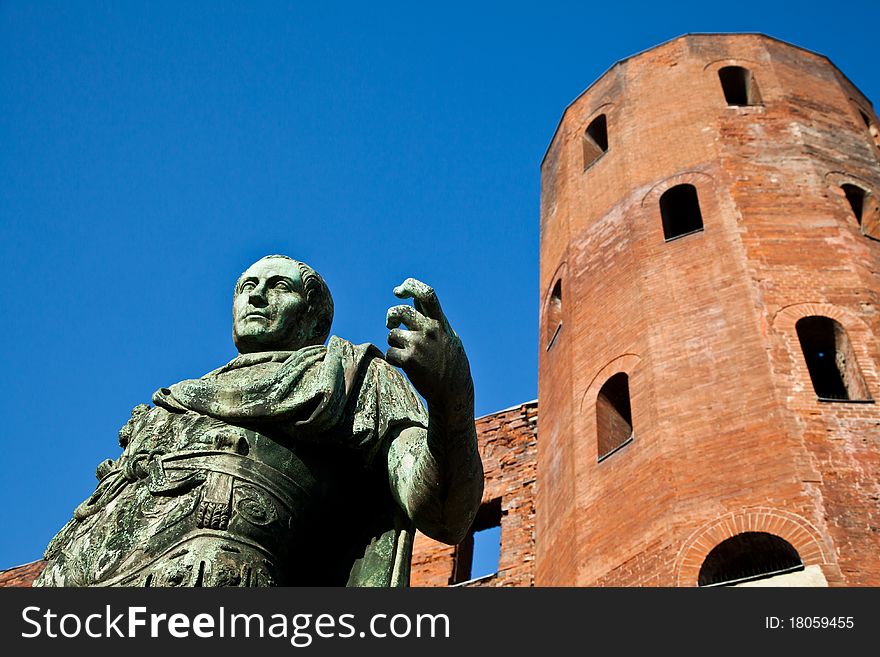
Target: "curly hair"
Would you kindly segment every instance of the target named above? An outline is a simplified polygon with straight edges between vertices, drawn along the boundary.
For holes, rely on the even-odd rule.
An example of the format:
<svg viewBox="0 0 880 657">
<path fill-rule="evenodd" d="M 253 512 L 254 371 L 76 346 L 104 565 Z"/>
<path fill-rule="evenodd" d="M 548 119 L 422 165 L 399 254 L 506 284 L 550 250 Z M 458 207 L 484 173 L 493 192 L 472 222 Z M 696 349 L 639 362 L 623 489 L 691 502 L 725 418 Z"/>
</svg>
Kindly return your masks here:
<svg viewBox="0 0 880 657">
<path fill-rule="evenodd" d="M 307 342 L 308 345 L 324 343 L 329 335 L 334 313 L 334 304 L 328 286 L 322 277 L 311 267 L 305 263 L 281 254 L 273 254 L 265 256 L 259 260 L 276 258 L 285 259 L 296 264 L 300 273 L 302 284 L 302 291 L 307 303 L 309 315 L 315 318 L 313 331 Z M 235 289 L 238 290 L 238 281 Z"/>
</svg>

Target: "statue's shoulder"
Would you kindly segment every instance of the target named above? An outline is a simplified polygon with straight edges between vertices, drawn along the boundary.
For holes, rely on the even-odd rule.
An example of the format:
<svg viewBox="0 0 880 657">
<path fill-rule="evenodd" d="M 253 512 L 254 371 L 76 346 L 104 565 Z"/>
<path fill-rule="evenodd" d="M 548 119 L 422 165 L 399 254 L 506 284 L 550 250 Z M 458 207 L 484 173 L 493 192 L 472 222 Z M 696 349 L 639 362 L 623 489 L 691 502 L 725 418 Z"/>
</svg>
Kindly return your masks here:
<svg viewBox="0 0 880 657">
<path fill-rule="evenodd" d="M 345 360 L 365 361 L 369 359 L 379 358 L 383 358 L 383 354 L 376 346 L 369 343 L 355 344 L 343 338 L 334 335 L 329 337 L 326 347 L 328 354 L 338 355 Z"/>
<path fill-rule="evenodd" d="M 387 362 L 383 352 L 376 346 L 370 343 L 355 344 L 337 336 L 330 336 L 327 345 L 328 354 L 338 354 L 345 363 L 350 364 L 356 363 L 364 374 L 364 379 L 377 378 L 387 384 L 412 392 L 412 387 L 408 380 L 399 369 Z"/>
<path fill-rule="evenodd" d="M 401 371 L 386 360 L 383 353 L 374 345 L 367 343 L 356 345 L 339 338 L 338 346 L 356 354 L 361 364 L 357 397 L 357 417 L 370 416 L 370 422 L 377 421 L 382 435 L 388 427 L 402 423 L 427 427 L 428 415 L 423 403 L 411 383 Z M 332 336 L 328 344 L 328 352 L 335 347 L 335 340 Z"/>
</svg>

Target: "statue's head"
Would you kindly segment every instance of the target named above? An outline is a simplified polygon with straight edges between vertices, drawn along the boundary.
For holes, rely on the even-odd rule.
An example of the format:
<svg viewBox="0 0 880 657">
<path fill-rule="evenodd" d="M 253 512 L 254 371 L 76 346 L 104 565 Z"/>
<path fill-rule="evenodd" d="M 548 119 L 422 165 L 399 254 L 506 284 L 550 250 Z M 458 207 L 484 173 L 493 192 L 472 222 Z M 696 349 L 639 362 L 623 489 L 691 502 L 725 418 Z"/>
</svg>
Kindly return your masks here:
<svg viewBox="0 0 880 657">
<path fill-rule="evenodd" d="M 233 309 L 233 340 L 240 353 L 298 349 L 306 346 L 323 344 L 328 337 L 333 316 L 333 302 L 327 285 L 318 273 L 306 264 L 282 255 L 269 255 L 257 261 L 241 274 L 235 286 Z"/>
</svg>

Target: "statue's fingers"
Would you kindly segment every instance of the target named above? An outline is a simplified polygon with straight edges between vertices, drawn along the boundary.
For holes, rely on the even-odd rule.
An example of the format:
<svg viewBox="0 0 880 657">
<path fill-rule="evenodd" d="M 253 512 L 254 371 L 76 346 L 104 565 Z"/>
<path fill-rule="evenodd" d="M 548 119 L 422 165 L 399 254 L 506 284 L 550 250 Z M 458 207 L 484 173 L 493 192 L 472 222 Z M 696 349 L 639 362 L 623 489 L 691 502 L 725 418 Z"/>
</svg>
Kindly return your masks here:
<svg viewBox="0 0 880 657">
<path fill-rule="evenodd" d="M 390 346 L 398 348 L 405 349 L 410 346 L 411 339 L 411 335 L 409 331 L 404 331 L 398 328 L 396 328 L 389 331 L 387 341 Z"/>
<path fill-rule="evenodd" d="M 386 361 L 392 365 L 398 367 L 402 367 L 407 359 L 409 354 L 408 350 L 394 347 L 390 347 L 387 351 L 385 357 Z"/>
<path fill-rule="evenodd" d="M 389 309 L 386 316 L 386 327 L 390 329 L 395 329 L 402 325 L 411 330 L 426 330 L 428 323 L 428 319 L 413 307 L 408 305 L 398 305 Z"/>
<path fill-rule="evenodd" d="M 422 313 L 428 317 L 439 320 L 444 316 L 436 293 L 432 287 L 414 278 L 407 278 L 402 284 L 394 288 L 394 294 L 400 298 L 413 298 L 417 309 Z"/>
<path fill-rule="evenodd" d="M 428 286 L 417 279 L 410 277 L 403 281 L 400 285 L 396 286 L 393 291 L 395 295 L 401 298 L 407 298 L 414 297 L 421 292 Z"/>
</svg>

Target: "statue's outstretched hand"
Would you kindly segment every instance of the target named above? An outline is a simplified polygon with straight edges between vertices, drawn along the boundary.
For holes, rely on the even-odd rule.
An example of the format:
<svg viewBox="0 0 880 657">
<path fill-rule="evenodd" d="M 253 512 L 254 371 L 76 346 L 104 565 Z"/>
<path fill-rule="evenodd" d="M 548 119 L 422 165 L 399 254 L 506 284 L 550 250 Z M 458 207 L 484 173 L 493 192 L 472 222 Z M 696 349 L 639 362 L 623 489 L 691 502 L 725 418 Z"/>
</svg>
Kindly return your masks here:
<svg viewBox="0 0 880 657">
<path fill-rule="evenodd" d="M 394 294 L 401 299 L 412 298 L 415 305 L 396 305 L 387 310 L 386 326 L 390 329 L 388 339 L 389 348 L 386 355 L 388 362 L 403 369 L 418 392 L 431 404 L 445 405 L 458 397 L 472 395 L 473 388 L 468 361 L 461 342 L 446 318 L 433 288 L 414 278 L 408 278 L 399 286 L 394 289 Z M 400 329 L 401 324 L 409 330 Z"/>
<path fill-rule="evenodd" d="M 386 324 L 389 329 L 387 362 L 402 368 L 415 388 L 428 402 L 429 418 L 428 427 L 405 427 L 389 445 L 388 458 L 390 483 L 396 499 L 418 528 L 432 538 L 452 545 L 460 543 L 466 535 L 482 498 L 484 476 L 477 443 L 474 419 L 474 390 L 468 360 L 460 340 L 448 323 L 433 288 L 415 279 L 409 278 L 393 290 L 400 299 L 412 298 L 415 306 L 397 305 L 388 310 Z"/>
</svg>

